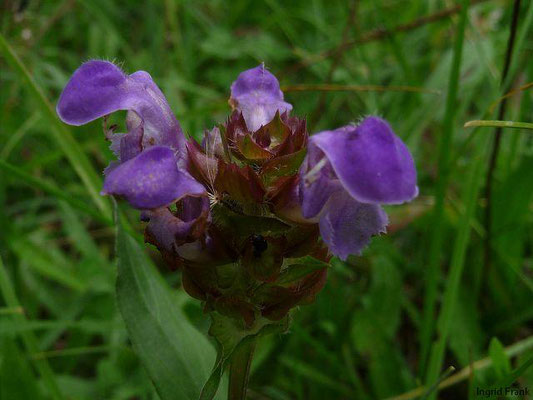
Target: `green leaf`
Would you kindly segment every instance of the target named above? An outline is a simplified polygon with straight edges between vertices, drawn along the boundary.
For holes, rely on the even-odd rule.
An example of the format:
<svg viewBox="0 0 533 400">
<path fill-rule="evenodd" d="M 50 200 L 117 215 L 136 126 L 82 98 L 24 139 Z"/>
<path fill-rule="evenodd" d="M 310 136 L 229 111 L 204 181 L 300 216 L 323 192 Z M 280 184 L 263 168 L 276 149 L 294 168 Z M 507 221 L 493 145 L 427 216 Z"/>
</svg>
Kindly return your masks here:
<svg viewBox="0 0 533 400">
<path fill-rule="evenodd" d="M 290 128 L 282 121 L 279 111 L 277 111 L 273 119 L 267 124 L 260 128 L 256 135 L 269 137 L 271 141 L 270 148 L 277 146 L 284 142 L 291 134 Z"/>
<path fill-rule="evenodd" d="M 317 271 L 324 268 L 329 268 L 330 264 L 326 263 L 315 258 L 311 256 L 306 256 L 300 258 L 292 259 L 293 264 L 289 265 L 280 275 L 278 279 L 276 280 L 276 284 L 280 285 L 284 285 L 292 283 L 297 281 L 308 275 L 313 272 Z"/>
<path fill-rule="evenodd" d="M 305 148 L 293 153 L 276 157 L 266 162 L 263 166 L 261 171 L 261 175 L 266 182 L 270 182 L 275 178 L 282 176 L 289 176 L 297 173 L 305 157 L 307 151 Z"/>
<path fill-rule="evenodd" d="M 215 350 L 206 337 L 193 327 L 184 314 L 164 281 L 137 242 L 119 225 L 117 239 L 118 273 L 116 290 L 118 305 L 126 326 L 135 351 L 141 360 L 162 400 L 189 399 L 198 399 L 202 386 L 209 376 L 210 366 L 215 362 Z"/>
<path fill-rule="evenodd" d="M 517 368 L 508 374 L 500 381 L 502 387 L 509 387 L 529 369 L 533 364 L 533 356 L 530 356 L 526 361 Z"/>
<path fill-rule="evenodd" d="M 490 385 L 483 387 L 487 391 L 494 390 L 494 389 L 510 387 L 533 365 L 533 356 L 530 356 L 518 367 L 514 370 L 509 369 L 509 372 L 504 375 L 505 376 L 500 377 L 494 382 Z M 510 354 L 505 353 L 505 349 L 504 348 L 504 354 L 506 357 Z"/>
<path fill-rule="evenodd" d="M 489 347 L 489 354 L 492 361 L 492 365 L 498 379 L 501 379 L 512 371 L 512 368 L 509 360 L 505 352 L 504 346 L 501 343 L 496 337 L 491 339 Z"/>
<path fill-rule="evenodd" d="M 291 227 L 278 219 L 267 217 L 247 215 L 235 212 L 229 209 L 226 204 L 222 205 L 218 204 L 211 211 L 216 225 L 221 231 L 236 234 L 243 238 L 247 237 L 253 234 L 260 234 L 264 236 L 278 236 L 287 232 Z"/>
<path fill-rule="evenodd" d="M 507 176 L 501 185 L 495 186 L 493 194 L 493 231 L 498 233 L 498 237 L 494 242 L 494 246 L 504 279 L 512 280 L 512 274 L 516 274 L 529 289 L 533 291 L 533 279 L 523 272 L 522 264 L 524 255 L 524 241 L 530 225 L 530 205 L 533 198 L 533 181 L 530 176 L 533 168 L 533 157 L 529 155 L 523 157 L 518 165 Z"/>
<path fill-rule="evenodd" d="M 485 353 L 485 347 L 480 344 L 486 343 L 488 338 L 485 335 L 485 330 L 481 327 L 479 313 L 477 309 L 476 298 L 475 293 L 463 283 L 458 294 L 458 305 L 455 310 L 453 323 L 450 327 L 450 333 L 449 346 L 457 360 L 459 365 L 469 365 L 472 359 L 480 359 Z"/>
<path fill-rule="evenodd" d="M 260 146 L 251 138 L 250 134 L 246 134 L 240 138 L 237 143 L 237 146 L 239 150 L 246 159 L 252 161 L 262 161 L 271 158 L 272 154 L 268 151 L 264 149 Z"/>
</svg>

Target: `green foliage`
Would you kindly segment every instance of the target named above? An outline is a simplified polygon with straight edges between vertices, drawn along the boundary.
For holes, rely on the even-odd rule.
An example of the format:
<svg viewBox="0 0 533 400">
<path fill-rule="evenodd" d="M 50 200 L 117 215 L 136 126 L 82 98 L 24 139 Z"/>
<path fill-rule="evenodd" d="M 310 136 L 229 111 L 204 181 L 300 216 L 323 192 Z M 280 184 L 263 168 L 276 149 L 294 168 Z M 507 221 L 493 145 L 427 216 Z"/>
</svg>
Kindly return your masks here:
<svg viewBox="0 0 533 400">
<path fill-rule="evenodd" d="M 4 338 L 2 345 L 2 356 L 0 368 L 0 376 L 2 376 L 2 384 L 0 387 L 0 398 L 8 398 L 14 400 L 34 399 L 38 400 L 43 398 L 34 379 L 28 360 L 26 360 L 16 344 L 12 339 Z"/>
<path fill-rule="evenodd" d="M 500 341 L 496 338 L 492 338 L 489 345 L 489 354 L 491 358 L 493 368 L 497 378 L 499 381 L 504 376 L 511 372 L 511 365 L 509 359 L 505 353 L 504 348 Z"/>
<path fill-rule="evenodd" d="M 274 334 L 258 339 L 249 390 L 250 399 L 374 399 L 403 394 L 427 382 L 421 347 L 433 358 L 431 376 L 439 378 L 450 364 L 461 370 L 473 364 L 476 370 L 449 386 L 445 380 L 438 398 L 463 399 L 477 389 L 505 385 L 533 388 L 532 333 L 533 161 L 531 130 L 504 127 L 493 183 L 492 267 L 488 270 L 483 260 L 485 231 L 483 217 L 486 199 L 480 196 L 493 123 L 464 129 L 466 121 L 500 119 L 488 109 L 501 98 L 500 80 L 511 18 L 511 2 L 492 0 L 471 3 L 466 22 L 461 63 L 457 64 L 458 14 L 414 25 L 410 22 L 456 4 L 442 0 L 358 2 L 353 21 L 349 4 L 345 0 L 183 1 L 68 0 L 36 1 L 7 0 L 0 14 L 0 255 L 0 399 L 158 399 L 175 388 L 195 399 L 210 375 L 212 384 L 204 394 L 224 397 L 226 391 L 208 331 L 210 323 L 199 302 L 188 298 L 181 288 L 180 273 L 167 270 L 154 248 L 140 244 L 142 227 L 136 211 L 126 211 L 118 251 L 127 247 L 137 255 L 129 268 L 119 267 L 121 295 L 115 299 L 115 232 L 109 200 L 100 196 L 101 172 L 113 157 L 104 139 L 100 120 L 83 127 L 66 127 L 54 115 L 54 105 L 70 74 L 84 61 L 93 58 L 113 59 L 128 72 L 148 70 L 165 94 L 186 133 L 196 138 L 227 118 L 229 86 L 239 72 L 264 61 L 285 86 L 300 84 L 333 84 L 345 91 L 287 91 L 285 99 L 294 105 L 294 115 L 308 118 L 309 133 L 335 128 L 368 114 L 383 115 L 412 151 L 417 164 L 421 196 L 413 203 L 387 208 L 391 221 L 388 235 L 376 238 L 364 253 L 345 262 L 333 259 L 326 286 L 312 306 L 296 309 L 287 335 Z M 533 81 L 532 45 L 533 3 L 523 1 L 509 77 L 513 89 Z M 510 95 L 504 120 L 527 128 L 533 121 L 531 87 Z M 279 279 L 288 284 L 324 266 L 304 258 Z M 245 222 L 250 234 L 257 229 L 285 231 L 290 228 L 267 215 Z M 276 174 L 294 172 L 303 154 L 294 159 L 280 159 L 264 180 L 275 180 Z M 423 314 L 428 275 L 435 283 L 435 313 L 424 319 Z M 357 91 L 354 85 L 414 86 L 425 91 Z M 440 235 L 441 244 L 433 253 L 434 267 L 428 265 L 431 238 Z M 109 118 L 124 131 L 123 114 Z M 442 207 L 439 222 L 435 224 L 433 206 Z M 164 297 L 153 298 L 155 287 L 163 287 Z M 150 378 L 167 377 L 154 387 Z M 339 52 L 334 51 L 345 39 L 348 44 Z M 245 151 L 260 157 L 243 142 Z"/>
<path fill-rule="evenodd" d="M 162 400 L 181 399 L 198 399 L 203 383 L 207 380 L 209 368 L 215 361 L 215 352 L 211 344 L 190 323 L 181 311 L 176 297 L 169 289 L 149 260 L 143 248 L 123 230 L 119 224 L 117 239 L 118 272 L 117 285 L 117 302 L 136 353 L 142 361 Z"/>
<path fill-rule="evenodd" d="M 208 334 L 217 340 L 218 348 L 218 356 L 213 369 L 202 390 L 200 400 L 209 400 L 213 398 L 217 392 L 222 376 L 227 366 L 240 350 L 250 346 L 254 346 L 257 339 L 267 335 L 286 332 L 289 326 L 290 320 L 288 315 L 280 321 L 273 322 L 263 318 L 259 320 L 249 329 L 245 329 L 241 326 L 237 326 L 234 319 L 224 317 L 218 313 L 211 313 L 211 325 Z M 218 393 L 224 396 L 223 390 Z"/>
</svg>

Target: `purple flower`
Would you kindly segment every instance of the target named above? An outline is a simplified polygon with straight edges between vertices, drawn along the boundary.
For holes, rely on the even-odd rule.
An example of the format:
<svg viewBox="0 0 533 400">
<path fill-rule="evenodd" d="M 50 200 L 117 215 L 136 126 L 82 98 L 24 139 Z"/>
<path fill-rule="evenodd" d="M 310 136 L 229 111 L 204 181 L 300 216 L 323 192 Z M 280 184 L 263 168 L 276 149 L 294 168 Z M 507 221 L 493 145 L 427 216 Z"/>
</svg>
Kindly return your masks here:
<svg viewBox="0 0 533 400">
<path fill-rule="evenodd" d="M 106 61 L 91 61 L 82 65 L 73 75 L 62 93 L 57 106 L 57 113 L 63 121 L 72 125 L 81 125 L 119 110 L 127 110 L 126 125 L 128 132 L 124 134 L 106 133 L 118 161 L 113 161 L 106 170 L 102 194 L 124 197 L 134 208 L 143 210 L 142 218 L 150 221 L 147 231 L 148 237 L 157 237 L 163 244 L 160 251 L 170 253 L 176 240 L 183 244 L 196 241 L 198 226 L 204 226 L 207 211 L 174 215 L 167 207 L 174 203 L 192 204 L 196 201 L 205 204 L 207 194 L 203 185 L 192 178 L 185 168 L 188 162 L 185 137 L 164 96 L 147 72 L 141 71 L 126 76 L 116 65 Z"/>
<path fill-rule="evenodd" d="M 307 156 L 301 168 L 300 190 L 302 214 L 305 218 L 318 218 L 321 234 L 331 251 L 342 259 L 346 259 L 349 254 L 359 254 L 368 243 L 371 236 L 385 231 L 388 219 L 380 204 L 397 204 L 411 200 L 419 194 L 416 182 L 416 171 L 412 157 L 406 146 L 394 133 L 386 121 L 377 117 L 367 117 L 359 126 L 349 125 L 335 130 L 318 133 L 310 138 Z"/>
<path fill-rule="evenodd" d="M 206 190 L 188 174 L 184 167 L 187 162 L 187 155 L 184 135 L 164 96 L 147 72 L 139 71 L 127 76 L 116 66 L 110 62 L 94 60 L 86 63 L 76 70 L 62 93 L 57 106 L 57 113 L 64 122 L 73 125 L 81 125 L 120 110 L 128 110 L 126 125 L 129 133 L 123 134 L 110 133 L 111 147 L 120 162 L 112 162 L 105 172 L 106 176 L 102 193 L 124 197 L 134 207 L 140 209 L 153 209 L 166 206 L 186 196 L 203 196 Z"/>
<path fill-rule="evenodd" d="M 292 105 L 284 101 L 283 93 L 280 89 L 279 83 L 275 76 L 267 70 L 263 64 L 253 68 L 242 72 L 231 86 L 231 94 L 230 103 L 234 109 L 241 111 L 246 122 L 248 129 L 253 132 L 257 131 L 261 126 L 265 125 L 272 120 L 277 112 L 281 113 L 292 111 Z"/>
</svg>

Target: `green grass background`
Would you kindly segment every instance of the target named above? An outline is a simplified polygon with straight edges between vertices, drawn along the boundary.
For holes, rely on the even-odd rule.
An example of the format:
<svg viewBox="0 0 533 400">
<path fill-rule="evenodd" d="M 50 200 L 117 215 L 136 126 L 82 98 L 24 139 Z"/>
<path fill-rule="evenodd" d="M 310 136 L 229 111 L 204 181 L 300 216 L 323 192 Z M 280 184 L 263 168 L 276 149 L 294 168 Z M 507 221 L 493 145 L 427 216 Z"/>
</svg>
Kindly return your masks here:
<svg viewBox="0 0 533 400">
<path fill-rule="evenodd" d="M 532 131 L 504 129 L 494 176 L 491 266 L 485 262 L 484 186 L 493 128 L 462 128 L 467 120 L 497 118 L 489 109 L 504 93 L 500 84 L 514 2 L 501 0 L 475 2 L 463 16 L 459 12 L 412 26 L 411 22 L 457 5 L 452 1 L 362 1 L 320 0 L 212 1 L 4 0 L 1 4 L 0 73 L 0 399 L 157 399 L 156 393 L 130 345 L 116 305 L 113 285 L 116 272 L 111 203 L 98 195 L 102 170 L 112 158 L 98 121 L 82 127 L 67 127 L 56 119 L 53 108 L 71 73 L 83 62 L 96 57 L 116 61 L 129 73 L 142 69 L 149 72 L 165 94 L 185 131 L 196 138 L 228 114 L 229 86 L 239 72 L 264 61 L 285 87 L 303 84 L 337 84 L 331 91 L 288 91 L 285 98 L 294 105 L 294 114 L 309 117 L 309 132 L 338 127 L 372 113 L 385 117 L 413 152 L 419 175 L 420 197 L 412 203 L 391 208 L 390 234 L 375 238 L 362 256 L 333 262 L 327 286 L 313 305 L 299 308 L 288 335 L 262 338 L 254 361 L 249 393 L 249 399 L 381 399 L 404 394 L 403 400 L 425 395 L 440 377 L 443 387 L 437 397 L 444 399 L 475 398 L 476 389 L 513 385 L 533 390 L 533 368 L 528 369 L 533 353 L 533 278 L 532 251 L 533 138 Z M 507 87 L 517 88 L 533 81 L 533 5 L 523 0 Z M 205 333 L 208 323 L 199 303 L 185 298 L 178 273 L 168 273 L 154 248 L 146 248 L 183 300 L 187 317 Z M 509 97 L 505 119 L 532 123 L 533 96 L 530 87 Z M 413 86 L 417 91 L 378 90 L 363 91 L 348 85 Z M 122 206 L 139 238 L 142 230 L 137 213 Z"/>
</svg>

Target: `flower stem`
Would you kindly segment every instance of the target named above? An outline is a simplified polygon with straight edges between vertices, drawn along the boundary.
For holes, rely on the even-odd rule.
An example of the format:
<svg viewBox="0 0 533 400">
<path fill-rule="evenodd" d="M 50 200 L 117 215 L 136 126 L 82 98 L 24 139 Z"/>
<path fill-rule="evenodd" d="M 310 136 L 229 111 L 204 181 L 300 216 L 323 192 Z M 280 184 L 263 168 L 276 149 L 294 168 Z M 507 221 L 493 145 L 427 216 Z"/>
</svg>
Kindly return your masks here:
<svg viewBox="0 0 533 400">
<path fill-rule="evenodd" d="M 248 383 L 250 368 L 256 343 L 256 338 L 249 338 L 249 339 L 241 343 L 236 350 L 232 358 L 230 366 L 229 383 L 228 400 L 245 400 Z"/>
</svg>

